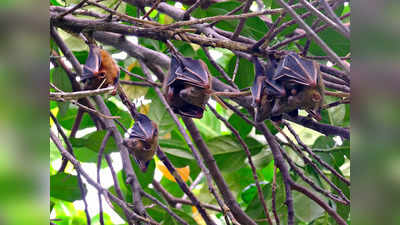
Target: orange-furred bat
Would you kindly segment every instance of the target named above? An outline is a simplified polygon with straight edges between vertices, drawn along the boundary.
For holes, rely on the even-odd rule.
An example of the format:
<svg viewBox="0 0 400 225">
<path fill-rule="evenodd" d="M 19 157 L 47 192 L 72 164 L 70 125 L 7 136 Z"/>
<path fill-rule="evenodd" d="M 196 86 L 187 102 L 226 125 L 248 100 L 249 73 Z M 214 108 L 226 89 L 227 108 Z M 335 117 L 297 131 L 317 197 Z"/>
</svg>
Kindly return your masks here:
<svg viewBox="0 0 400 225">
<path fill-rule="evenodd" d="M 102 49 L 95 44 L 90 42 L 89 47 L 89 54 L 87 59 L 83 68 L 83 73 L 81 79 L 86 85 L 88 89 L 94 89 L 113 85 L 115 87 L 112 93 L 112 96 L 116 94 L 117 87 L 120 75 L 120 71 L 119 67 L 108 52 Z"/>
<path fill-rule="evenodd" d="M 138 113 L 136 117 L 135 122 L 132 128 L 128 132 L 128 137 L 124 139 L 123 143 L 128 149 L 129 153 L 133 156 L 139 167 L 145 173 L 150 162 L 153 157 L 158 145 L 158 128 L 157 124 L 149 119 L 146 115 Z"/>
</svg>

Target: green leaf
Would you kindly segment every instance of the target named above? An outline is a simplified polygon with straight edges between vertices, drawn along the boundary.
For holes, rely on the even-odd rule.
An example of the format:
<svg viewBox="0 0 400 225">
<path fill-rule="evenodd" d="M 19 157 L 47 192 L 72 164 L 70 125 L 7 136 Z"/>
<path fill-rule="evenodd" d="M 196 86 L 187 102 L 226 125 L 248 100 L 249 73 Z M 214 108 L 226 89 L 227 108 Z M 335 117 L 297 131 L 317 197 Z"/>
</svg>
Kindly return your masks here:
<svg viewBox="0 0 400 225">
<path fill-rule="evenodd" d="M 241 197 L 244 202 L 248 204 L 254 197 L 256 194 L 257 196 L 257 188 L 255 184 L 251 184 L 245 188 L 241 193 Z"/>
<path fill-rule="evenodd" d="M 245 209 L 246 214 L 255 219 L 258 219 L 265 218 L 263 207 L 259 199 L 259 197 L 256 189 L 254 190 L 256 191 L 254 194 L 251 199 L 248 203 L 246 210 Z M 271 196 L 270 198 L 271 192 L 271 184 L 265 184 L 261 186 L 263 195 L 266 202 L 266 203 L 270 202 Z M 268 224 L 264 222 L 262 223 L 257 223 L 260 224 Z M 256 188 L 254 185 L 254 187 L 252 186 L 253 189 Z M 279 205 L 280 204 L 276 205 L 279 206 Z"/>
<path fill-rule="evenodd" d="M 50 162 L 52 162 L 58 159 L 61 159 L 61 155 L 58 149 L 55 144 L 51 141 L 50 142 Z"/>
<path fill-rule="evenodd" d="M 110 216 L 107 213 L 103 212 L 103 216 L 104 224 L 113 224 L 113 223 Z M 98 214 L 94 216 L 91 221 L 93 225 L 100 225 L 100 214 Z"/>
<path fill-rule="evenodd" d="M 272 182 L 273 178 L 274 170 L 274 162 L 272 159 L 271 161 L 268 165 L 268 166 L 263 168 L 262 171 L 263 177 L 264 175 L 264 180 L 271 182 Z"/>
<path fill-rule="evenodd" d="M 193 120 L 196 126 L 205 140 L 221 135 L 221 123 L 210 110 L 205 110 L 201 119 L 195 119 Z"/>
<path fill-rule="evenodd" d="M 86 60 L 88 56 L 88 51 L 84 50 L 86 51 L 74 51 L 73 53 L 79 62 L 79 63 L 84 64 L 85 64 Z"/>
<path fill-rule="evenodd" d="M 332 176 L 332 180 L 335 185 L 340 189 L 341 189 L 345 196 L 350 199 L 350 188 L 338 178 L 336 176 Z M 349 216 L 350 212 L 350 207 L 349 205 L 345 205 L 340 203 L 336 203 L 337 209 L 337 211 L 341 217 L 346 221 Z M 338 194 L 335 190 L 334 193 Z"/>
<path fill-rule="evenodd" d="M 52 78 L 54 85 L 64 92 L 71 92 L 72 90 L 72 86 L 67 74 L 66 74 L 65 70 L 60 67 L 55 67 L 53 70 Z M 67 112 L 69 107 L 69 103 L 67 102 L 57 102 L 59 109 L 58 115 L 61 117 L 65 116 L 65 115 Z"/>
<path fill-rule="evenodd" d="M 236 1 L 225 1 L 213 4 L 205 10 L 201 9 L 200 8 L 194 11 L 192 15 L 197 18 L 201 18 L 226 14 L 242 4 Z M 244 26 L 240 34 L 244 36 L 252 38 L 257 40 L 261 38 L 268 30 L 265 24 L 260 18 L 256 17 L 250 17 L 252 18 L 247 18 Z M 232 32 L 235 30 L 239 20 L 221 20 L 215 26 L 221 29 Z"/>
<path fill-rule="evenodd" d="M 137 7 L 130 4 L 126 4 L 125 13 L 130 16 L 133 17 L 137 17 Z"/>
<path fill-rule="evenodd" d="M 280 37 L 284 37 L 291 33 L 298 27 L 297 23 L 295 23 L 291 25 L 282 30 L 278 35 Z M 292 20 L 292 18 L 290 14 L 286 13 L 286 16 L 282 19 L 281 20 L 280 24 L 282 24 Z M 282 6 L 276 1 L 272 1 L 271 4 L 271 9 L 282 8 Z M 304 8 L 298 8 L 294 11 L 299 15 L 300 15 L 306 12 L 307 10 Z M 270 16 L 274 22 L 280 17 L 280 14 L 275 14 Z M 310 25 L 311 23 L 310 18 L 306 18 L 305 22 Z M 295 4 L 299 2 L 296 0 L 292 3 Z"/>
<path fill-rule="evenodd" d="M 226 173 L 231 172 L 233 172 L 245 166 L 245 162 L 246 156 L 240 152 L 230 152 L 232 153 L 228 153 L 216 155 L 214 157 L 218 166 L 221 171 Z"/>
<path fill-rule="evenodd" d="M 163 136 L 169 132 L 175 127 L 175 123 L 163 104 L 154 90 L 155 89 L 149 89 L 149 90 L 145 98 L 147 99 L 151 99 L 152 101 L 150 104 L 150 110 L 147 116 L 158 125 L 159 131 L 159 136 Z"/>
<path fill-rule="evenodd" d="M 179 198 L 183 196 L 184 193 L 183 192 L 177 183 L 169 180 L 164 177 L 163 176 L 160 182 L 163 187 L 171 194 L 174 196 Z"/>
<path fill-rule="evenodd" d="M 313 146 L 313 151 L 318 150 L 317 155 L 319 155 L 323 160 L 329 164 L 338 168 L 344 163 L 344 157 L 346 154 L 349 158 L 350 151 L 349 141 L 344 142 L 341 146 L 339 146 L 335 145 L 335 141 L 332 138 L 324 136 L 320 136 L 315 142 Z"/>
<path fill-rule="evenodd" d="M 134 159 L 131 156 L 131 162 L 134 170 L 139 182 L 143 188 L 147 187 L 153 180 L 155 168 L 155 163 L 154 159 L 151 160 L 148 167 L 146 172 L 142 172 Z"/>
<path fill-rule="evenodd" d="M 247 88 L 247 87 L 251 86 L 254 80 L 255 75 L 254 72 L 254 66 L 251 62 L 246 59 L 240 57 L 238 70 L 236 76 L 235 83 L 238 85 L 239 89 Z M 228 67 L 228 74 L 232 77 L 233 73 L 236 63 L 236 57 L 238 56 L 233 56 L 229 62 Z"/>
<path fill-rule="evenodd" d="M 78 177 L 76 176 L 64 173 L 58 173 L 58 174 L 51 176 L 50 177 L 50 196 L 59 199 L 71 202 L 82 199 L 81 198 L 81 192 L 79 188 L 78 181 Z M 85 184 L 83 184 L 84 186 L 84 195 L 86 195 L 87 191 Z"/>
<path fill-rule="evenodd" d="M 158 141 L 163 151 L 167 153 L 178 157 L 187 159 L 192 160 L 194 159 L 190 151 L 187 147 L 186 143 L 175 139 L 170 139 L 164 140 L 166 139 L 162 139 Z"/>
<path fill-rule="evenodd" d="M 50 0 L 50 4 L 56 6 L 64 6 L 64 5 L 58 2 L 58 0 Z"/>
<path fill-rule="evenodd" d="M 252 129 L 252 125 L 249 124 L 239 116 L 235 113 L 229 118 L 228 122 L 239 132 L 239 133 L 242 138 L 246 137 L 250 132 Z M 243 112 L 247 111 L 244 109 L 239 110 L 242 112 Z"/>
<path fill-rule="evenodd" d="M 172 211 L 180 217 L 190 225 L 198 225 L 198 223 L 194 220 L 192 216 L 180 210 L 176 209 L 173 208 Z M 174 224 L 179 225 L 180 223 L 169 214 L 167 213 L 165 213 L 165 219 L 164 219 L 162 224 L 167 225 L 172 225 Z"/>
<path fill-rule="evenodd" d="M 230 190 L 235 194 L 241 195 L 239 193 L 244 190 L 247 186 L 254 183 L 254 180 L 252 172 L 250 168 L 250 167 L 245 165 L 245 167 L 243 167 L 235 171 L 233 171 L 223 172 L 223 174 L 224 178 L 230 189 Z"/>
<path fill-rule="evenodd" d="M 95 152 L 85 147 L 80 147 L 82 148 L 74 148 L 74 154 L 77 160 L 81 161 L 79 162 L 96 163 L 97 165 L 98 156 L 99 155 Z M 101 164 L 101 168 L 103 168 L 107 167 L 107 163 L 104 157 L 104 153 L 102 159 Z"/>
<path fill-rule="evenodd" d="M 98 152 L 100 148 L 102 142 L 107 131 L 103 130 L 99 130 L 101 131 L 96 131 L 88 135 L 87 142 L 86 140 L 85 147 L 86 147 L 93 151 Z M 104 150 L 104 154 L 107 154 L 113 152 L 117 152 L 119 151 L 116 144 L 113 136 L 111 136 L 109 137 Z"/>
<path fill-rule="evenodd" d="M 76 119 L 77 114 L 78 110 L 76 107 L 72 107 L 72 105 L 68 110 L 65 115 L 60 115 L 58 112 L 57 116 L 57 119 L 61 125 L 63 127 L 66 129 L 71 130 Z M 88 113 L 84 113 L 79 128 L 82 129 L 88 128 L 90 127 L 94 127 L 95 125 L 92 120 Z"/>
<path fill-rule="evenodd" d="M 310 222 L 322 216 L 325 211 L 316 203 L 308 197 L 301 193 L 297 192 L 293 192 L 293 202 L 295 213 L 296 211 L 295 216 L 302 221 L 309 223 Z M 317 196 L 322 197 L 319 193 L 314 192 Z"/>
<path fill-rule="evenodd" d="M 335 53 L 339 56 L 346 56 L 350 51 L 350 41 L 345 37 L 332 28 L 328 28 L 318 33 L 318 35 Z M 326 56 L 326 54 L 324 50 L 318 45 L 313 41 L 311 41 L 309 52 L 317 56 Z M 304 38 L 299 41 L 299 42 L 302 46 L 306 43 L 306 39 Z"/>
</svg>

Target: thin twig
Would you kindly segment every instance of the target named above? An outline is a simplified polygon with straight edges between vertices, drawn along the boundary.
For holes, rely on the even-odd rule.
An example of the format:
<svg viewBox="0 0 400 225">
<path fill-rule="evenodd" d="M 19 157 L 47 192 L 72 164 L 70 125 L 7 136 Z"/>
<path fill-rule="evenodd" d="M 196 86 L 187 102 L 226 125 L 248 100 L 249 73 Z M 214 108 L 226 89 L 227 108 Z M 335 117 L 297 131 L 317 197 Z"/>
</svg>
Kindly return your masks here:
<svg viewBox="0 0 400 225">
<path fill-rule="evenodd" d="M 67 158 L 74 166 L 75 170 L 81 174 L 86 179 L 88 183 L 94 187 L 103 194 L 103 195 L 108 197 L 125 210 L 129 213 L 128 218 L 129 221 L 131 219 L 143 221 L 154 225 L 160 225 L 160 224 L 148 218 L 143 217 L 137 214 L 128 207 L 126 203 L 117 197 L 115 196 L 106 189 L 104 188 L 91 178 L 82 168 L 79 161 L 75 159 L 75 157 L 68 152 L 62 145 L 60 141 L 51 129 L 50 132 L 50 137 L 52 140 L 57 146 L 57 147 L 62 155 L 63 156 Z"/>
<path fill-rule="evenodd" d="M 242 4 L 231 11 L 225 14 L 226 15 L 232 15 L 242 9 L 242 8 L 248 3 L 244 2 Z M 211 23 L 207 26 L 212 27 L 220 21 L 216 21 Z"/>
<path fill-rule="evenodd" d="M 322 106 L 321 109 L 326 109 L 337 106 L 343 104 L 349 104 L 351 102 L 350 98 L 344 98 L 346 99 L 342 99 L 328 104 Z"/>
<path fill-rule="evenodd" d="M 136 175 L 133 169 L 130 159 L 128 151 L 124 145 L 122 136 L 111 119 L 103 119 L 106 126 L 106 129 L 111 130 L 115 141 L 120 152 L 123 168 L 126 175 L 126 183 L 130 185 L 132 193 L 133 199 L 133 203 L 135 207 L 135 211 L 140 215 L 146 216 L 146 212 L 143 204 L 141 200 L 141 196 L 140 191 L 141 187 L 139 183 Z M 99 111 L 107 115 L 111 115 L 110 111 L 104 102 L 103 99 L 98 96 L 93 97 L 98 107 Z"/>
<path fill-rule="evenodd" d="M 233 82 L 235 81 L 239 66 L 240 61 L 240 57 L 238 56 L 237 55 L 234 69 L 232 76 L 232 82 Z"/>
<path fill-rule="evenodd" d="M 223 117 L 209 104 L 206 104 L 209 108 L 219 120 L 220 120 L 230 129 L 241 145 L 247 156 L 253 175 L 257 189 L 260 202 L 262 204 L 264 211 L 264 213 L 266 217 L 269 224 L 271 225 L 273 224 L 270 217 L 268 208 L 265 202 L 265 199 L 258 178 L 255 166 L 254 165 L 249 148 L 241 137 L 238 131 Z"/>
<path fill-rule="evenodd" d="M 62 13 L 57 17 L 60 18 L 61 18 L 68 14 L 72 13 L 76 10 L 82 7 L 88 0 L 83 0 L 70 9 Z"/>
<path fill-rule="evenodd" d="M 62 145 L 60 140 L 56 137 L 54 133 L 53 132 L 54 137 L 52 137 L 53 142 L 57 147 L 58 149 L 62 148 L 69 154 L 73 157 L 74 157 L 73 148 L 71 143 L 67 137 L 58 121 L 54 115 L 50 112 L 50 116 L 56 126 L 58 132 L 62 137 L 67 147 L 68 151 L 64 149 Z M 86 216 L 87 224 L 90 225 L 91 223 L 91 218 L 88 209 L 88 204 L 86 198 L 86 193 L 83 182 L 82 183 L 81 173 L 77 170 L 77 175 L 78 183 L 80 190 L 82 201 L 83 199 L 85 209 L 84 209 Z M 52 132 L 51 129 L 50 132 Z"/>
<path fill-rule="evenodd" d="M 154 188 L 163 196 L 170 206 L 175 207 L 177 203 L 188 205 L 193 205 L 193 202 L 190 200 L 185 199 L 177 198 L 171 195 L 168 191 L 164 189 L 160 183 L 154 180 L 153 179 L 152 185 L 153 183 Z M 222 212 L 222 210 L 218 207 L 214 205 L 204 203 L 200 202 L 201 206 L 205 207 L 204 208 L 212 210 L 218 212 Z"/>
<path fill-rule="evenodd" d="M 292 16 L 294 20 L 296 20 L 300 27 L 302 27 L 314 40 L 324 51 L 331 59 L 334 62 L 339 66 L 345 71 L 347 76 L 349 76 L 350 72 L 350 70 L 348 66 L 342 62 L 335 52 L 311 29 L 304 21 L 304 20 L 300 18 L 298 14 L 283 0 L 277 0 L 283 8 L 285 8 L 288 12 Z"/>
<path fill-rule="evenodd" d="M 206 164 L 226 204 L 229 208 L 232 213 L 232 214 L 239 224 L 254 225 L 256 224 L 254 220 L 247 215 L 240 207 L 225 181 L 216 163 L 215 159 L 208 148 L 205 142 L 196 126 L 191 118 L 182 117 L 183 122 L 190 133 Z M 235 221 L 231 218 L 232 222 L 235 223 Z M 229 217 L 231 213 L 228 214 Z"/>
<path fill-rule="evenodd" d="M 157 0 L 148 12 L 147 11 L 145 15 L 143 15 L 142 19 L 144 20 L 145 19 L 150 15 L 153 10 L 157 8 L 158 4 L 162 1 L 161 0 Z"/>
<path fill-rule="evenodd" d="M 348 27 L 345 26 L 339 18 L 334 12 L 326 0 L 320 0 L 321 5 L 323 6 L 326 13 L 333 21 L 335 21 L 338 26 L 347 34 L 351 33 L 350 32 L 348 28 Z"/>
<path fill-rule="evenodd" d="M 301 3 L 310 11 L 316 16 L 329 25 L 348 39 L 350 39 L 350 33 L 342 29 L 342 27 L 337 24 L 329 18 L 322 13 L 308 2 L 304 0 L 300 0 Z"/>
<path fill-rule="evenodd" d="M 106 145 L 107 142 L 111 134 L 112 133 L 108 130 L 105 135 L 103 139 L 98 152 L 97 169 L 97 183 L 101 185 L 100 171 L 103 153 L 105 149 Z M 101 225 L 104 225 L 103 208 L 102 203 L 101 192 L 99 191 L 98 190 L 99 208 L 99 220 Z"/>
<path fill-rule="evenodd" d="M 277 188 L 276 181 L 277 167 L 274 163 L 274 170 L 272 188 L 272 194 L 271 192 L 272 200 L 272 209 L 275 220 L 276 225 L 280 225 L 280 222 L 279 217 L 277 213 L 276 206 L 276 190 Z"/>
<path fill-rule="evenodd" d="M 186 20 L 190 19 L 190 14 L 197 8 L 201 5 L 203 0 L 196 0 L 196 2 L 188 8 L 185 12 L 182 17 L 182 20 Z"/>
<path fill-rule="evenodd" d="M 327 203 L 312 192 L 310 191 L 306 188 L 298 184 L 291 180 L 290 181 L 290 182 L 292 189 L 304 194 L 306 196 L 313 200 L 315 202 L 323 208 L 328 214 L 332 216 L 332 218 L 336 221 L 338 225 L 348 225 L 343 219 L 336 211 L 336 210 L 330 207 Z"/>
<path fill-rule="evenodd" d="M 209 51 L 206 47 L 202 46 L 202 48 L 203 50 L 210 62 L 224 78 L 230 85 L 236 89 L 238 89 L 237 85 L 233 82 L 233 81 L 224 70 L 212 57 L 209 52 Z"/>
<path fill-rule="evenodd" d="M 272 135 L 270 131 L 266 126 L 264 123 L 259 123 L 256 128 L 262 132 L 270 147 L 272 153 L 274 157 L 274 161 L 276 165 L 279 169 L 282 176 L 284 185 L 285 185 L 286 199 L 285 203 L 287 206 L 288 210 L 288 225 L 294 225 L 294 210 L 292 194 L 291 189 L 291 180 L 288 168 L 282 155 L 280 151 L 280 147 L 278 143 L 276 141 L 274 135 Z"/>
<path fill-rule="evenodd" d="M 174 120 L 183 136 L 184 136 L 185 140 L 192 152 L 200 167 L 205 174 L 209 173 L 207 169 L 201 160 L 197 151 L 194 147 L 189 137 L 179 121 L 177 117 L 170 107 L 166 100 L 161 91 L 158 87 L 155 87 L 155 90 L 162 103 L 166 106 L 167 110 Z M 204 209 L 198 204 L 196 204 L 196 208 L 197 208 L 200 214 L 207 224 L 215 224 L 211 219 Z M 144 74 L 146 75 L 148 79 L 151 79 L 151 75 L 147 67 L 144 63 L 139 60 L 142 69 Z M 191 199 L 194 203 L 199 201 L 194 197 L 194 195 L 193 194 L 191 198 Z M 161 150 L 156 152 L 158 153 L 157 154 L 163 153 L 162 152 Z M 190 197 L 190 194 L 186 193 L 189 197 Z M 168 165 L 166 165 L 167 167 L 168 169 Z M 187 183 L 182 182 L 185 184 Z M 208 184 L 211 185 L 213 184 Z"/>
<path fill-rule="evenodd" d="M 215 224 L 211 219 L 204 209 L 201 205 L 200 202 L 194 195 L 190 190 L 186 183 L 184 182 L 182 178 L 176 170 L 175 168 L 163 151 L 162 151 L 160 147 L 158 145 L 156 153 L 158 157 L 163 163 L 171 174 L 172 174 L 175 179 L 175 180 L 184 193 L 190 198 L 194 205 L 197 209 L 207 225 L 210 224 L 215 225 Z"/>
<path fill-rule="evenodd" d="M 151 195 L 142 190 L 142 195 L 149 199 L 153 202 L 158 205 L 165 210 L 174 218 L 180 223 L 184 225 L 189 225 L 189 224 L 175 213 L 165 205 L 157 199 Z"/>
<path fill-rule="evenodd" d="M 244 27 L 245 23 L 247 18 L 241 18 L 239 21 L 239 23 L 236 28 L 231 37 L 232 40 L 236 40 L 239 35 Z M 246 3 L 243 8 L 242 13 L 243 14 L 248 12 L 253 1 L 254 0 L 246 0 Z"/>
<path fill-rule="evenodd" d="M 340 174 L 333 168 L 314 153 L 311 150 L 308 146 L 304 144 L 296 133 L 290 125 L 289 123 L 284 122 L 285 125 L 289 130 L 295 138 L 298 143 L 302 146 L 304 150 L 314 158 L 319 163 L 330 171 L 337 177 L 346 184 L 349 185 L 350 185 L 350 181 L 345 178 Z"/>
<path fill-rule="evenodd" d="M 162 86 L 162 85 L 158 83 L 151 80 L 145 78 L 137 74 L 135 74 L 122 67 L 119 68 L 127 74 L 131 76 L 146 82 L 153 86 L 163 87 Z"/>
<path fill-rule="evenodd" d="M 340 199 L 335 195 L 334 195 L 328 191 L 321 188 L 316 185 L 310 178 L 306 177 L 304 173 L 298 168 L 295 166 L 293 162 L 287 154 L 281 148 L 281 153 L 286 159 L 291 168 L 307 183 L 313 188 L 317 191 L 321 193 L 335 201 L 347 205 L 349 204 L 349 201 L 346 196 L 342 193 L 340 194 L 342 199 Z M 341 191 L 337 186 L 333 184 L 317 166 L 303 154 L 300 150 L 279 127 L 274 124 L 275 128 L 277 128 L 280 132 L 285 138 L 291 148 L 301 157 L 304 162 L 308 164 L 328 183 L 331 187 L 337 191 Z"/>
<path fill-rule="evenodd" d="M 59 92 L 50 92 L 49 95 L 49 99 L 52 100 L 56 100 L 63 99 L 68 101 L 69 100 L 76 100 L 87 97 L 104 94 L 108 94 L 112 92 L 114 89 L 114 87 L 109 87 L 105 88 L 92 90 L 89 90 L 73 92 L 63 92 L 65 91 Z M 51 82 L 50 85 L 52 85 Z"/>
</svg>

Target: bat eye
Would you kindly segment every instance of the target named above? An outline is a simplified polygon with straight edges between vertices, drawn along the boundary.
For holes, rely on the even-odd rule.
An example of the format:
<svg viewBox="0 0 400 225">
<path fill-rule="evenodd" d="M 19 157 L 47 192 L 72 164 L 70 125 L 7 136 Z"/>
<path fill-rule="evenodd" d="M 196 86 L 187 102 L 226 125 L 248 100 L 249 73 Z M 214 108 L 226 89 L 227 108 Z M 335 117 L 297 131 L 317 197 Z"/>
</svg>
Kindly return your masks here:
<svg viewBox="0 0 400 225">
<path fill-rule="evenodd" d="M 272 100 L 273 102 L 273 97 L 270 95 L 267 96 L 267 101 L 271 102 Z"/>
<path fill-rule="evenodd" d="M 144 143 L 144 146 L 145 150 L 149 150 L 151 148 L 150 144 L 146 143 Z"/>
<path fill-rule="evenodd" d="M 294 88 L 290 90 L 291 95 L 296 95 L 297 94 L 297 90 Z"/>
<path fill-rule="evenodd" d="M 158 130 L 156 128 L 154 131 L 154 135 L 152 136 L 158 136 Z"/>
</svg>

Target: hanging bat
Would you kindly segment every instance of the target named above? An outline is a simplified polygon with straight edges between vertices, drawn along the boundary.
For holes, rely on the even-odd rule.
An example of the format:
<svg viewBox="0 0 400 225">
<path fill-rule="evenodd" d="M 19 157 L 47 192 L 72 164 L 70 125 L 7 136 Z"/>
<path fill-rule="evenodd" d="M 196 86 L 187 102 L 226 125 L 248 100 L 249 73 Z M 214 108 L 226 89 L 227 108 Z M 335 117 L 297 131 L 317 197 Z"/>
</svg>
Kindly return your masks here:
<svg viewBox="0 0 400 225">
<path fill-rule="evenodd" d="M 321 120 L 320 111 L 324 97 L 324 87 L 318 63 L 315 61 L 302 58 L 295 53 L 292 52 L 283 57 L 275 71 L 273 79 L 275 81 L 286 90 L 287 96 L 276 100 L 272 110 L 272 115 L 278 115 L 284 113 L 295 115 L 297 115 L 297 109 L 304 109 L 313 117 L 318 120 Z"/>
<path fill-rule="evenodd" d="M 211 96 L 216 97 L 217 102 L 219 99 L 215 96 L 229 96 L 233 97 L 238 96 L 248 95 L 250 92 L 216 92 L 212 90 L 211 75 L 205 63 L 201 60 L 197 60 L 183 57 L 174 53 L 171 58 L 170 74 L 167 83 L 167 101 L 172 107 L 175 113 L 185 116 L 195 118 L 202 118 L 206 103 L 207 103 Z"/>
<path fill-rule="evenodd" d="M 254 117 L 256 122 L 262 121 L 270 117 L 272 108 L 277 97 L 282 97 L 286 95 L 285 89 L 277 84 L 272 78 L 274 74 L 274 70 L 276 66 L 274 60 L 270 62 L 266 69 L 264 68 L 255 56 L 252 60 L 254 64 L 255 68 L 255 78 L 252 88 L 251 86 L 252 100 L 252 105 L 255 110 L 255 115 Z"/>
<path fill-rule="evenodd" d="M 134 158 L 142 172 L 146 172 L 148 166 L 156 150 L 158 143 L 158 129 L 157 124 L 149 119 L 146 115 L 138 113 L 133 126 L 128 132 L 128 137 L 124 139 L 123 144 L 127 147 L 129 152 Z"/>
<path fill-rule="evenodd" d="M 109 53 L 99 47 L 94 43 L 89 43 L 89 54 L 84 66 L 83 67 L 83 73 L 81 79 L 86 85 L 87 89 L 94 89 L 114 85 L 115 88 L 111 94 L 114 95 L 116 94 L 117 87 L 120 74 L 120 70 L 118 66 Z"/>
</svg>

